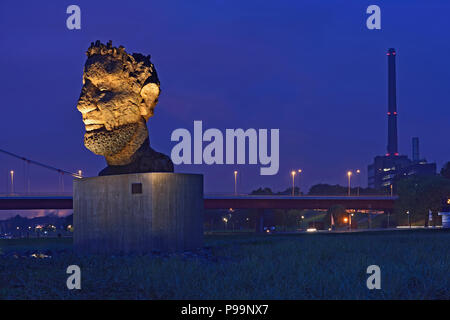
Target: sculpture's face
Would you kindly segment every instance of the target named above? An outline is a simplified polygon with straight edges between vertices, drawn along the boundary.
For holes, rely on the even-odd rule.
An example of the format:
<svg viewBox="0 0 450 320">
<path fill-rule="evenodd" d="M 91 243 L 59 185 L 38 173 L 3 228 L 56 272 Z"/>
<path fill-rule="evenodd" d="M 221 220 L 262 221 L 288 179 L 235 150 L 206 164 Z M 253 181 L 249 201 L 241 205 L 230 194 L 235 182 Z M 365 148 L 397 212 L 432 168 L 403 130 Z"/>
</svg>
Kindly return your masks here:
<svg viewBox="0 0 450 320">
<path fill-rule="evenodd" d="M 153 109 L 157 102 L 159 94 L 159 84 L 149 83 L 143 86 L 139 75 L 133 74 L 126 68 L 126 64 L 112 55 L 101 55 L 97 54 L 88 58 L 84 69 L 83 86 L 77 108 L 82 114 L 86 131 L 84 139 L 85 146 L 94 153 L 108 157 L 119 153 L 127 147 L 129 153 L 134 153 L 147 138 L 146 120 L 153 115 Z"/>
</svg>

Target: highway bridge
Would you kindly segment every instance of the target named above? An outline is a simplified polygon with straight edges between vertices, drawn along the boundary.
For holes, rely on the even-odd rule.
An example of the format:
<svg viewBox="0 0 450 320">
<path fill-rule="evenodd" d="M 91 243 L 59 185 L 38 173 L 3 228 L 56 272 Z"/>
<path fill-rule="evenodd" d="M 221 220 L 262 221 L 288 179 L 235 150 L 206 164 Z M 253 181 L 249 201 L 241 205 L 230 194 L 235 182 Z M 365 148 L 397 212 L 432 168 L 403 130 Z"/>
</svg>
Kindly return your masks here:
<svg viewBox="0 0 450 320">
<path fill-rule="evenodd" d="M 347 209 L 364 210 L 389 211 L 393 209 L 396 196 L 297 196 L 263 195 L 227 195 L 205 194 L 204 199 L 204 205 L 205 209 L 227 209 L 231 208 L 236 209 L 327 209 L 336 205 L 340 205 Z M 48 209 L 72 209 L 73 205 L 72 194 L 58 195 L 37 195 L 0 195 L 0 210 L 25 210 Z"/>
<path fill-rule="evenodd" d="M 269 195 L 222 195 L 206 194 L 204 197 L 204 208 L 208 210 L 219 209 L 257 209 L 258 219 L 255 232 L 263 232 L 264 222 L 264 209 L 327 209 L 336 205 L 340 205 L 347 209 L 378 211 L 390 212 L 394 207 L 395 196 L 291 196 Z M 22 210 L 45 209 L 73 209 L 73 199 L 71 194 L 64 195 L 12 195 L 0 196 L 0 210 Z"/>
</svg>

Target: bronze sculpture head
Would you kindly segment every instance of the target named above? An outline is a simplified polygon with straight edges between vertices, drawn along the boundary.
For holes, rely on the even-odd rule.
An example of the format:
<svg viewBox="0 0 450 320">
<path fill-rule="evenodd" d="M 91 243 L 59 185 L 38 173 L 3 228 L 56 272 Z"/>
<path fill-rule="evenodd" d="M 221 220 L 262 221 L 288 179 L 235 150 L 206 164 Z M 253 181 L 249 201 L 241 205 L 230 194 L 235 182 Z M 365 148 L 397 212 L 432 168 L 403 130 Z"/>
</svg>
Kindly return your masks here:
<svg viewBox="0 0 450 320">
<path fill-rule="evenodd" d="M 150 56 L 144 56 L 140 54 L 128 54 L 121 45 L 117 48 L 112 46 L 111 42 L 105 45 L 98 41 L 92 43 L 87 52 L 88 59 L 85 64 L 83 78 L 83 85 L 77 107 L 82 114 L 86 130 L 84 141 L 85 147 L 94 153 L 105 157 L 108 165 L 99 175 L 142 172 L 165 171 L 173 172 L 173 164 L 168 157 L 150 148 L 146 122 L 153 114 L 160 92 L 160 83 L 154 66 L 150 60 Z"/>
</svg>

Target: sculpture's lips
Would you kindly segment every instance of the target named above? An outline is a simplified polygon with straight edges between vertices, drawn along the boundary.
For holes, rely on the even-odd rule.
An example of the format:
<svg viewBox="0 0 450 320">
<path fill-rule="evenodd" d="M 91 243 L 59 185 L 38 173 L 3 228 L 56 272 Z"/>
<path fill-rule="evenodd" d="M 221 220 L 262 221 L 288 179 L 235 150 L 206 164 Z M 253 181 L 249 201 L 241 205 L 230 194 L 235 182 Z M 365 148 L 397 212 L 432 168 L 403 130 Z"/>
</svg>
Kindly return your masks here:
<svg viewBox="0 0 450 320">
<path fill-rule="evenodd" d="M 98 130 L 105 127 L 104 126 L 103 124 L 89 124 L 85 126 L 86 131 L 88 132 Z"/>
</svg>

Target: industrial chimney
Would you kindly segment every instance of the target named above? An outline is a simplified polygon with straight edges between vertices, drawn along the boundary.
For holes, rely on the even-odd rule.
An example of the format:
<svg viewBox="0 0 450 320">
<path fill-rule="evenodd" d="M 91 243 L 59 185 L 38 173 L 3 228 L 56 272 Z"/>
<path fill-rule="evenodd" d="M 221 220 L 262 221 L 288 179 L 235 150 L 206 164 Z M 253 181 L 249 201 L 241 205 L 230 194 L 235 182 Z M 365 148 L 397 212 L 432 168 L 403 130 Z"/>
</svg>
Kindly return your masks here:
<svg viewBox="0 0 450 320">
<path fill-rule="evenodd" d="M 399 156 L 398 149 L 397 122 L 397 115 L 396 92 L 396 69 L 395 60 L 396 52 L 394 48 L 390 48 L 387 53 L 388 59 L 388 124 L 388 135 L 387 156 Z"/>
</svg>

